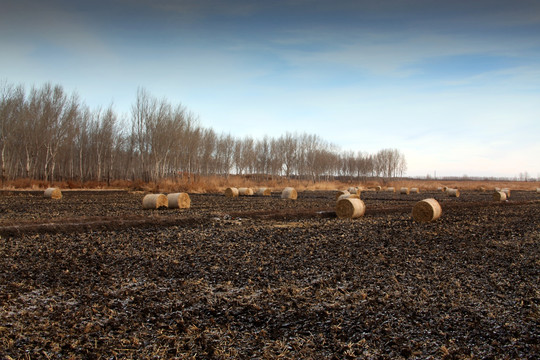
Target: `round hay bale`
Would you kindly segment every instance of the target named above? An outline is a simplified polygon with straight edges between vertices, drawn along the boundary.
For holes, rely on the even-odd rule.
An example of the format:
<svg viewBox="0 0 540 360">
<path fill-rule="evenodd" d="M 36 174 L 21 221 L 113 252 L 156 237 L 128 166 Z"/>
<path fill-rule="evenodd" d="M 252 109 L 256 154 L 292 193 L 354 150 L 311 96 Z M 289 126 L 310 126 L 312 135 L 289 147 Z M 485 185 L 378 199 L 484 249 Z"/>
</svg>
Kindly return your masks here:
<svg viewBox="0 0 540 360">
<path fill-rule="evenodd" d="M 505 193 L 507 198 L 509 198 L 511 194 L 511 190 L 508 188 L 504 188 L 499 191 L 501 191 Z"/>
<path fill-rule="evenodd" d="M 393 187 L 389 187 L 385 190 L 388 192 L 392 192 L 395 193 L 395 188 Z"/>
<path fill-rule="evenodd" d="M 538 193 L 540 193 L 540 188 L 537 188 L 536 191 Z"/>
<path fill-rule="evenodd" d="M 508 200 L 507 199 L 507 195 L 505 192 L 501 191 L 495 191 L 493 194 L 493 200 L 499 202 Z"/>
<path fill-rule="evenodd" d="M 271 196 L 271 190 L 272 189 L 263 187 L 258 189 L 255 194 L 258 196 Z"/>
<path fill-rule="evenodd" d="M 297 198 L 297 191 L 292 187 L 285 187 L 287 188 L 283 189 L 281 196 L 282 199 L 287 199 L 296 200 Z"/>
<path fill-rule="evenodd" d="M 230 187 L 225 190 L 225 196 L 233 198 L 234 197 L 238 197 L 239 195 L 239 191 L 237 188 L 233 187 Z"/>
<path fill-rule="evenodd" d="M 443 186 L 442 188 L 442 192 L 447 192 L 448 188 L 447 186 Z"/>
<path fill-rule="evenodd" d="M 413 187 L 415 188 L 411 188 L 410 191 L 410 193 L 416 193 L 416 194 L 420 193 L 419 188 Z"/>
<path fill-rule="evenodd" d="M 360 189 L 357 187 L 350 187 L 346 190 L 351 194 L 358 194 L 360 193 Z"/>
<path fill-rule="evenodd" d="M 382 187 L 381 186 L 377 186 L 373 189 L 375 189 L 375 191 L 381 191 Z"/>
<path fill-rule="evenodd" d="M 168 197 L 163 194 L 147 194 L 143 199 L 143 209 L 154 209 L 167 208 L 168 206 Z"/>
<path fill-rule="evenodd" d="M 454 189 L 448 188 L 446 192 L 447 192 L 447 194 L 451 197 L 460 197 L 460 193 L 458 189 Z"/>
<path fill-rule="evenodd" d="M 46 198 L 57 199 L 61 199 L 62 197 L 62 193 L 60 189 L 58 188 L 47 188 L 44 193 L 44 197 Z"/>
<path fill-rule="evenodd" d="M 191 202 L 189 195 L 186 193 L 172 193 L 167 195 L 168 205 L 169 208 L 177 208 L 179 209 L 190 208 Z"/>
<path fill-rule="evenodd" d="M 405 187 L 402 187 L 400 190 L 400 194 L 404 194 L 408 195 L 410 191 L 409 188 Z"/>
<path fill-rule="evenodd" d="M 360 195 L 356 194 L 344 194 L 340 196 L 339 195 L 338 201 L 342 199 L 353 198 L 355 198 L 360 199 Z"/>
<path fill-rule="evenodd" d="M 340 191 L 338 190 L 336 194 L 336 200 L 339 199 L 340 196 L 345 195 L 350 195 L 350 192 L 347 190 Z"/>
<path fill-rule="evenodd" d="M 418 222 L 428 222 L 436 220 L 440 217 L 442 213 L 442 209 L 438 201 L 432 198 L 428 198 L 430 199 L 425 199 L 416 203 L 413 208 L 412 215 L 413 219 Z"/>
<path fill-rule="evenodd" d="M 348 197 L 350 198 L 346 198 L 338 200 L 336 206 L 336 213 L 339 218 L 350 218 L 348 219 L 358 218 L 364 215 L 366 209 L 364 203 L 361 199 L 357 198 L 352 198 Z"/>
<path fill-rule="evenodd" d="M 240 196 L 251 196 L 255 194 L 251 188 L 238 188 L 239 197 Z"/>
</svg>

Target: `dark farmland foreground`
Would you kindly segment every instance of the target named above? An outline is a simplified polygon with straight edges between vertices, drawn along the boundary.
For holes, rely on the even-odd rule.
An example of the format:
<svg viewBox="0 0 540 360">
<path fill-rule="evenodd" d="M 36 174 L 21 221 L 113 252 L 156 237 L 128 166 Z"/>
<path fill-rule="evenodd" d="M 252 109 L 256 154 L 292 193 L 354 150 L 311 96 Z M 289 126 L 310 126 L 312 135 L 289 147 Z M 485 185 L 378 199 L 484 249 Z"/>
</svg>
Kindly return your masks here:
<svg viewBox="0 0 540 360">
<path fill-rule="evenodd" d="M 358 358 L 537 359 L 540 352 L 540 194 L 516 191 L 506 203 L 493 203 L 490 193 L 464 191 L 459 199 L 436 192 L 407 195 L 371 191 L 361 194 L 368 210 L 362 219 L 340 220 L 333 215 L 334 192 L 301 192 L 297 201 L 280 200 L 277 192 L 271 197 L 248 197 L 233 199 L 211 194 L 191 195 L 192 207 L 186 210 L 141 210 L 142 195 L 123 192 L 66 192 L 61 200 L 44 199 L 40 193 L 0 193 L 0 358 L 12 359 L 217 358 L 288 358 L 331 359 Z M 415 201 L 434 196 L 443 206 L 443 216 L 434 223 L 413 223 L 410 214 Z"/>
</svg>

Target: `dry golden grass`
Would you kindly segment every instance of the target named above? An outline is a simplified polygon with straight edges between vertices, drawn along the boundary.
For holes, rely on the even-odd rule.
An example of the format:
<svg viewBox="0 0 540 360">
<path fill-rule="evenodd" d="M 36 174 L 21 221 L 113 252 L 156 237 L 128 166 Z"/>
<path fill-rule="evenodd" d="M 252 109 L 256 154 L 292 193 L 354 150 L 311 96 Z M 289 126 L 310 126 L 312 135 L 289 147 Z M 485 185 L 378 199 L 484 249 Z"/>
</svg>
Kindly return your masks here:
<svg viewBox="0 0 540 360">
<path fill-rule="evenodd" d="M 403 187 L 418 188 L 422 191 L 434 191 L 441 187 L 456 188 L 462 190 L 493 191 L 497 188 L 508 188 L 512 190 L 523 190 L 536 191 L 540 186 L 540 181 L 534 182 L 508 181 L 472 181 L 450 180 L 425 180 L 407 179 L 384 181 L 371 180 L 364 182 L 323 181 L 314 183 L 309 180 L 299 180 L 280 178 L 265 180 L 257 180 L 252 177 L 232 175 L 227 178 L 218 176 L 198 177 L 190 181 L 178 178 L 163 179 L 157 182 L 150 182 L 122 180 L 116 180 L 109 182 L 87 181 L 83 182 L 77 181 L 59 181 L 49 182 L 40 180 L 20 179 L 5 181 L 3 188 L 8 189 L 44 190 L 49 187 L 57 187 L 63 189 L 124 189 L 147 192 L 163 192 L 167 193 L 178 192 L 201 193 L 223 193 L 227 187 L 246 187 L 255 188 L 266 187 L 271 188 L 275 191 L 280 191 L 286 187 L 294 187 L 297 191 L 314 190 L 330 190 L 347 189 L 352 186 L 358 186 L 365 189 L 379 186 L 383 188 L 392 187 L 399 189 Z"/>
</svg>

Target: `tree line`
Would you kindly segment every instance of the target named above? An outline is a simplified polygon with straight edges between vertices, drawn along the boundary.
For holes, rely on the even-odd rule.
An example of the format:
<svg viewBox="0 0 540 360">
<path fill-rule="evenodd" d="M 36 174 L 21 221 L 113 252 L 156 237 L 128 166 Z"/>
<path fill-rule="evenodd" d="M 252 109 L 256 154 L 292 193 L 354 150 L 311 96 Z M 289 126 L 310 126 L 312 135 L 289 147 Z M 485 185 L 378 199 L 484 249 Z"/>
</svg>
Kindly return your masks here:
<svg viewBox="0 0 540 360">
<path fill-rule="evenodd" d="M 313 134 L 286 133 L 277 138 L 265 137 L 258 139 L 248 136 L 240 138 L 224 133 L 218 134 L 212 129 L 201 126 L 197 118 L 182 105 L 174 105 L 165 99 L 159 99 L 139 88 L 130 114 L 119 117 L 112 106 L 91 109 L 81 101 L 76 93 L 69 94 L 59 85 L 45 84 L 26 91 L 24 86 L 2 82 L 0 86 L 0 163 L 3 181 L 22 178 L 50 181 L 129 180 L 155 181 L 172 177 L 187 177 L 190 181 L 196 177 L 214 175 L 227 177 L 232 174 L 246 175 L 263 178 L 280 177 L 303 179 L 314 181 L 329 180 L 339 176 L 359 180 L 364 177 L 401 177 L 407 169 L 404 155 L 396 149 L 384 149 L 372 154 L 362 152 L 342 151 L 336 146 Z"/>
</svg>

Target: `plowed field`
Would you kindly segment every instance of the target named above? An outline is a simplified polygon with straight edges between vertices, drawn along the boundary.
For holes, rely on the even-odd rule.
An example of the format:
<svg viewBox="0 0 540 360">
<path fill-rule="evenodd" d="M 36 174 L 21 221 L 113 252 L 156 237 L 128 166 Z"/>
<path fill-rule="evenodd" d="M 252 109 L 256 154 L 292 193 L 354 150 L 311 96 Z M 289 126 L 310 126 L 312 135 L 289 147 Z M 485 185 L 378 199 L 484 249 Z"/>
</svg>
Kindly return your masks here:
<svg viewBox="0 0 540 360">
<path fill-rule="evenodd" d="M 143 193 L 72 191 L 59 200 L 44 199 L 41 192 L 0 192 L 0 358 L 27 359 L 213 358 L 398 359 L 537 359 L 540 351 L 540 193 L 515 191 L 507 202 L 494 203 L 489 192 L 464 191 L 458 199 L 436 192 L 405 195 L 369 191 L 361 194 L 368 210 L 363 218 L 342 221 L 334 216 L 335 193 L 319 191 L 301 192 L 297 201 L 281 200 L 277 192 L 270 197 L 245 197 L 230 199 L 218 194 L 191 194 L 192 208 L 183 210 L 142 210 Z M 415 201 L 434 196 L 444 208 L 441 218 L 431 223 L 415 223 L 410 216 Z"/>
</svg>

